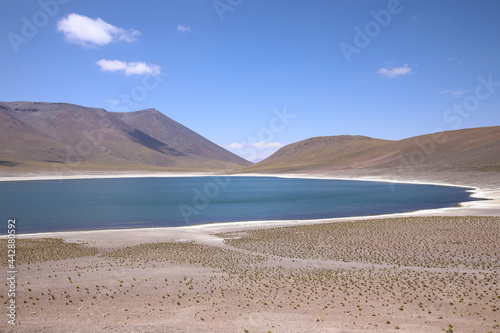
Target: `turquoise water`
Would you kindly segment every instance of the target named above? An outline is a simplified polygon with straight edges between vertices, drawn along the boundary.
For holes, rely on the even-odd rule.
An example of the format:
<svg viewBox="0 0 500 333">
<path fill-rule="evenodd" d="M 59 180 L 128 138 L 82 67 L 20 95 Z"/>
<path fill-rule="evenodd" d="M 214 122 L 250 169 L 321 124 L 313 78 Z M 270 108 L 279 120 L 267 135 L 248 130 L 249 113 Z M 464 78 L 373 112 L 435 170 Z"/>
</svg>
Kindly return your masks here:
<svg viewBox="0 0 500 333">
<path fill-rule="evenodd" d="M 409 184 L 393 184 L 378 182 L 312 179 L 292 179 L 268 177 L 221 177 L 138 178 L 0 182 L 0 213 L 6 224 L 9 218 L 16 218 L 18 233 L 172 226 L 179 226 L 218 222 L 265 220 L 310 219 L 383 214 L 454 206 L 457 202 L 472 201 L 465 188 Z"/>
</svg>

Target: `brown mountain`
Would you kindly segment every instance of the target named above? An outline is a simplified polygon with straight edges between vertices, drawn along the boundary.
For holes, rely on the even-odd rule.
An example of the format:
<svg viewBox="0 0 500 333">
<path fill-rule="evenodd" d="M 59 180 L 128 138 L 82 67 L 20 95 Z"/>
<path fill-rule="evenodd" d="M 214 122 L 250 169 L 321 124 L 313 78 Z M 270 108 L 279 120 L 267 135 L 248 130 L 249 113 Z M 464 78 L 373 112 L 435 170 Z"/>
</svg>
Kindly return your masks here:
<svg viewBox="0 0 500 333">
<path fill-rule="evenodd" d="M 207 159 L 228 161 L 235 164 L 250 165 L 250 163 L 221 147 L 217 145 L 200 135 L 159 112 L 155 109 L 149 109 L 133 112 L 114 112 L 113 114 L 129 125 L 162 142 L 168 142 L 169 146 L 180 151 Z"/>
<path fill-rule="evenodd" d="M 357 158 L 362 159 L 366 151 L 385 144 L 391 141 L 388 141 L 361 136 L 357 136 L 341 135 L 343 136 L 316 137 L 290 144 L 282 148 L 266 159 L 253 165 L 245 170 L 287 171 L 319 169 L 334 166 L 338 168 L 346 167 L 350 167 Z"/>
<path fill-rule="evenodd" d="M 397 141 L 380 140 L 361 136 L 343 136 L 317 137 L 308 139 L 285 146 L 266 159 L 249 167 L 245 168 L 242 172 L 277 173 L 309 173 L 345 176 L 389 176 L 394 178 L 409 179 L 444 180 L 460 183 L 462 177 L 477 177 L 481 175 L 500 175 L 500 126 L 449 131 L 414 137 Z"/>
<path fill-rule="evenodd" d="M 237 168 L 251 163 L 227 151 L 155 110 L 133 112 L 129 115 L 125 113 L 115 113 L 104 110 L 63 103 L 13 102 L 0 102 L 0 171 L 34 171 L 57 170 L 62 171 L 89 170 L 160 170 L 164 169 L 205 171 Z"/>
</svg>

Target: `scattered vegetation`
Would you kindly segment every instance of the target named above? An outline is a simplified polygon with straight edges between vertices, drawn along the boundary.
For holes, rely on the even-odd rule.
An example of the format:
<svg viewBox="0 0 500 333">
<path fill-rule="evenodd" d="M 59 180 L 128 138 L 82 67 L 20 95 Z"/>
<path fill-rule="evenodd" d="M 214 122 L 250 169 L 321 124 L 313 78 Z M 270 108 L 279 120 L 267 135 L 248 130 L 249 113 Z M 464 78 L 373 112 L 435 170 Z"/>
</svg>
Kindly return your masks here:
<svg viewBox="0 0 500 333">
<path fill-rule="evenodd" d="M 165 242 L 161 243 L 149 243 L 123 248 L 103 254 L 107 257 L 125 260 L 132 262 L 137 262 L 144 263 L 169 261 L 167 262 L 183 263 L 205 267 L 222 268 L 228 269 L 232 267 L 243 266 L 250 266 L 258 263 L 264 260 L 264 256 L 247 255 L 236 251 L 189 242 Z"/>
<path fill-rule="evenodd" d="M 97 249 L 84 244 L 65 242 L 59 239 L 18 240 L 18 256 L 25 255 L 18 301 L 26 306 L 20 308 L 37 324 L 59 315 L 59 311 L 67 311 L 79 320 L 94 321 L 99 316 L 100 323 L 115 324 L 116 318 L 130 322 L 164 321 L 168 318 L 192 318 L 189 324 L 208 329 L 217 320 L 235 324 L 233 331 L 272 332 L 280 315 L 302 316 L 308 326 L 296 329 L 309 329 L 313 324 L 318 330 L 344 323 L 347 330 L 406 330 L 408 322 L 431 331 L 494 331 L 498 330 L 499 270 L 500 257 L 498 246 L 500 217 L 434 217 L 430 218 L 400 218 L 254 230 L 217 234 L 226 240 L 218 247 L 193 242 L 171 242 L 149 243 L 103 251 L 98 255 Z M 89 256 L 78 260 L 61 262 L 56 260 Z"/>
<path fill-rule="evenodd" d="M 16 241 L 16 265 L 29 264 L 73 258 L 96 255 L 98 252 L 97 248 L 89 246 L 86 244 L 70 242 L 66 242 L 59 238 L 45 238 L 39 239 L 17 238 Z M 0 246 L 3 248 L 7 248 L 7 239 L 0 239 Z M 2 256 L 2 266 L 7 266 L 7 256 Z"/>
<path fill-rule="evenodd" d="M 322 224 L 253 230 L 243 232 L 218 234 L 219 237 L 226 238 L 225 242 L 234 247 L 254 252 L 290 258 L 343 261 L 344 262 L 358 262 L 372 264 L 388 264 L 400 266 L 412 266 L 428 268 L 458 268 L 485 269 L 500 269 L 500 217 L 412 217 L 410 218 L 397 218 Z"/>
</svg>

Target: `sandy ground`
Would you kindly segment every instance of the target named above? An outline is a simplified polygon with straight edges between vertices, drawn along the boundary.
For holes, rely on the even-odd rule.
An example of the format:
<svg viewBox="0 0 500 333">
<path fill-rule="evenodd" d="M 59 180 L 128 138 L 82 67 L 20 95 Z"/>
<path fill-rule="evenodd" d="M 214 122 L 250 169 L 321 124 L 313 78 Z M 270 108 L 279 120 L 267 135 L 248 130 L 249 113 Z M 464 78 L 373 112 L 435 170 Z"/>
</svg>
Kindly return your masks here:
<svg viewBox="0 0 500 333">
<path fill-rule="evenodd" d="M 188 227 L 49 233 L 18 236 L 17 296 L 17 326 L 8 325 L 4 316 L 0 325 L 0 332 L 294 332 L 490 332 L 500 332 L 498 318 L 500 298 L 498 286 L 499 265 L 500 189 L 494 188 L 474 188 L 472 195 L 490 200 L 469 202 L 459 207 L 386 215 L 303 221 L 260 221 L 208 224 Z M 48 244 L 43 238 L 61 238 L 69 245 L 67 249 Z M 7 306 L 7 282 L 0 295 L 0 300 Z M 355 236 L 342 239 L 335 237 L 346 232 Z M 407 225 L 423 225 L 422 229 L 413 229 Z M 310 229 L 281 229 L 285 226 Z M 96 174 L 78 178 L 96 178 Z M 379 234 L 383 226 L 388 233 Z M 401 241 L 390 243 L 401 235 Z M 166 176 L 161 174 L 141 176 Z"/>
</svg>

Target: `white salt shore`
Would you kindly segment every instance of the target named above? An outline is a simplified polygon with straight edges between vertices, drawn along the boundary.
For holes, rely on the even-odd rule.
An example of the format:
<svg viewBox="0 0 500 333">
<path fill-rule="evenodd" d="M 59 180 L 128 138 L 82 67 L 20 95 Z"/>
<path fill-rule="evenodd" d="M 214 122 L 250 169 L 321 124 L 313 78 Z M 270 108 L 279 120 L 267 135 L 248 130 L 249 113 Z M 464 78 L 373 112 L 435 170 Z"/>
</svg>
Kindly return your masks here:
<svg viewBox="0 0 500 333">
<path fill-rule="evenodd" d="M 112 233 L 114 240 L 121 238 L 129 242 L 133 238 L 139 243 L 169 239 L 204 240 L 210 239 L 213 241 L 217 238 L 209 234 L 220 232 L 310 224 L 338 222 L 395 217 L 424 216 L 500 216 L 500 189 L 485 189 L 463 185 L 429 182 L 425 182 L 414 180 L 397 181 L 392 179 L 375 177 L 351 177 L 347 178 L 324 175 L 292 174 L 248 174 L 224 175 L 209 173 L 148 173 L 126 174 L 112 174 L 90 173 L 75 175 L 31 175 L 7 177 L 0 177 L 0 181 L 64 180 L 75 179 L 137 178 L 154 177 L 205 177 L 209 176 L 228 177 L 244 176 L 249 177 L 268 177 L 351 180 L 362 181 L 373 181 L 395 183 L 422 184 L 471 188 L 471 197 L 484 200 L 460 203 L 457 207 L 423 210 L 410 212 L 369 216 L 363 216 L 306 220 L 251 221 L 214 223 L 177 227 L 140 228 L 128 229 L 114 229 L 83 231 L 57 232 L 28 234 L 18 235 L 20 237 L 33 238 L 57 236 L 69 240 L 87 240 L 108 239 Z M 7 236 L 0 236 L 1 239 Z"/>
</svg>

